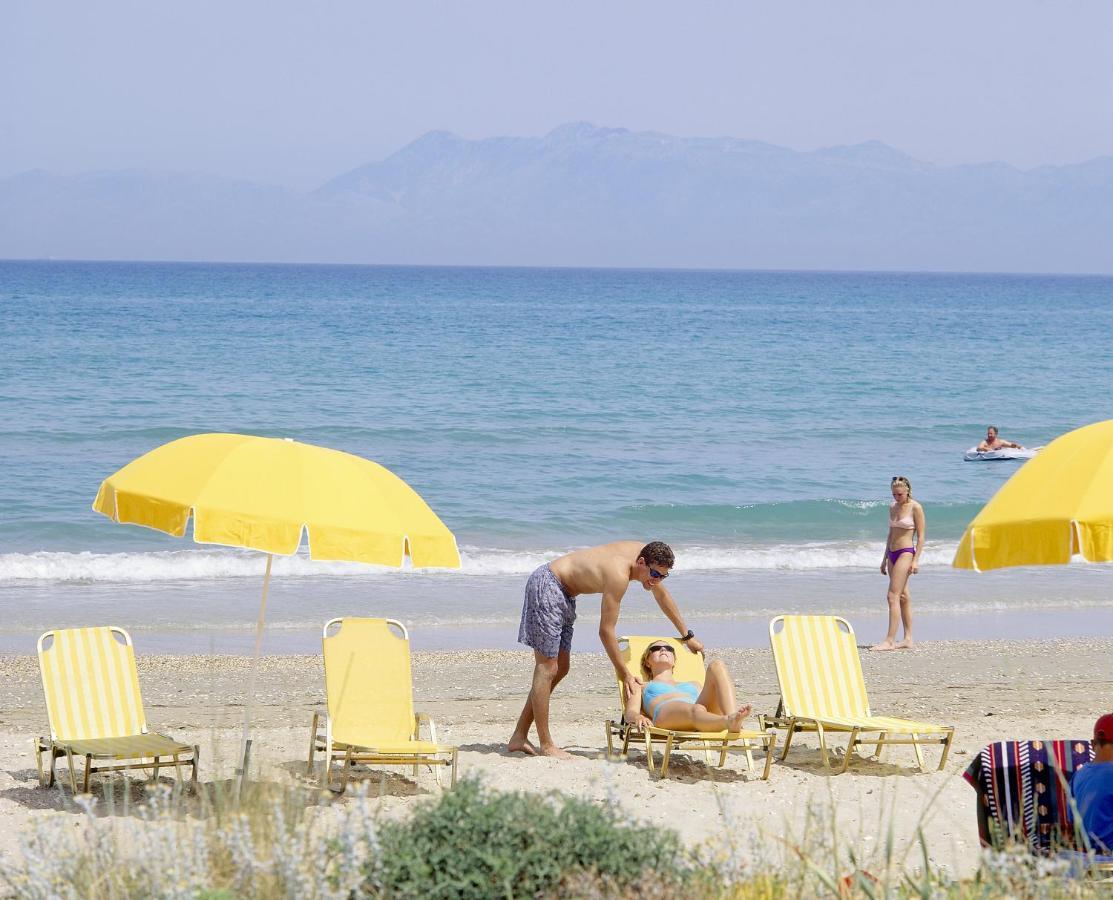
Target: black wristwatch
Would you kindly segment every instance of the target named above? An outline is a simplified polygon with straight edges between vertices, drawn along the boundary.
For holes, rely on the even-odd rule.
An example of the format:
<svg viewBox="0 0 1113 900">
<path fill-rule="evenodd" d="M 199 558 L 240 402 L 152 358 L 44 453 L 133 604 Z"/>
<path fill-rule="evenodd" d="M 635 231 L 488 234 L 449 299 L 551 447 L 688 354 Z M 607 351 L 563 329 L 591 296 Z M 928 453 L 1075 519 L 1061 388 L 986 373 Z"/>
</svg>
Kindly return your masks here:
<svg viewBox="0 0 1113 900">
<path fill-rule="evenodd" d="M 685 635 L 679 638 L 680 642 L 684 642 L 685 643 L 694 637 L 695 637 L 695 634 L 690 628 Z"/>
</svg>

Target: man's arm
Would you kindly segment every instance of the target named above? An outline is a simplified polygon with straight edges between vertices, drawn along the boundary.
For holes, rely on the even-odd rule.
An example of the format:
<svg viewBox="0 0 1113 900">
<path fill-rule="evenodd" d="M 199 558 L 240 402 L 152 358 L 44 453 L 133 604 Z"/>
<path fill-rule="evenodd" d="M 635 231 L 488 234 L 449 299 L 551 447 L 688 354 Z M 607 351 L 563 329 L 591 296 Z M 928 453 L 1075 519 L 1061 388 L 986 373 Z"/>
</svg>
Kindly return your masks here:
<svg viewBox="0 0 1113 900">
<path fill-rule="evenodd" d="M 686 635 L 689 629 L 681 615 L 676 603 L 663 583 L 658 583 L 652 587 L 652 592 L 660 609 L 676 628 L 680 637 Z M 690 652 L 697 653 L 704 649 L 704 644 L 694 637 L 684 643 Z"/>
<path fill-rule="evenodd" d="M 630 671 L 623 660 L 618 644 L 616 629 L 623 594 L 609 587 L 603 593 L 600 612 L 599 637 L 619 679 L 623 681 L 628 695 L 637 691 L 640 697 L 641 683 L 636 674 Z"/>
</svg>

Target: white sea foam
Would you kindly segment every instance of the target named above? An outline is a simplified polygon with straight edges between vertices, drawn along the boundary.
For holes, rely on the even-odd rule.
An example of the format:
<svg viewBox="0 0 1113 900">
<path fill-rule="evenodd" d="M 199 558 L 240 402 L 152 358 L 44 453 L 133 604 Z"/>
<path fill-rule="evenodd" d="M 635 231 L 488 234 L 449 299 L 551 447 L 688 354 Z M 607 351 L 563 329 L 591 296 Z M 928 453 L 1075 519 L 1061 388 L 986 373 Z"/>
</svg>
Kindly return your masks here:
<svg viewBox="0 0 1113 900">
<path fill-rule="evenodd" d="M 169 551 L 109 553 L 47 551 L 0 554 L 0 583 L 45 582 L 135 583 L 190 580 L 210 580 L 260 577 L 264 569 L 263 555 L 249 551 L 196 549 Z M 876 568 L 880 561 L 882 544 L 863 541 L 845 541 L 727 547 L 677 546 L 679 568 L 685 572 L 764 570 L 804 571 L 830 569 Z M 514 550 L 463 547 L 460 574 L 467 576 L 523 575 L 562 553 L 563 549 Z M 339 562 L 316 562 L 302 556 L 274 558 L 274 577 L 329 577 L 372 578 L 398 572 L 391 568 Z M 955 550 L 955 544 L 932 544 L 925 566 L 948 566 Z M 445 570 L 425 570 L 431 573 Z"/>
</svg>

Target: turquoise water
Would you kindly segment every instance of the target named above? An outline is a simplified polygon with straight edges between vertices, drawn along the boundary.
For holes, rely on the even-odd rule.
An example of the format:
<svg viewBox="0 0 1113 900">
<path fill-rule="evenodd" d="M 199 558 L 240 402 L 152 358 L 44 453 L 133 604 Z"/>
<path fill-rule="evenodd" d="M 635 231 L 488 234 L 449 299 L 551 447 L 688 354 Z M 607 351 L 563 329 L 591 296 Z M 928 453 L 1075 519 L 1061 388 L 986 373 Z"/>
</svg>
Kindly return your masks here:
<svg viewBox="0 0 1113 900">
<path fill-rule="evenodd" d="M 102 606 L 165 630 L 216 625 L 230 590 L 250 601 L 261 564 L 252 554 L 207 550 L 144 530 L 112 525 L 89 510 L 100 480 L 139 454 L 175 437 L 201 431 L 244 431 L 323 444 L 376 459 L 412 483 L 456 533 L 465 556 L 464 575 L 401 574 L 288 560 L 277 571 L 298 599 L 278 619 L 296 631 L 320 612 L 305 596 L 365 605 L 351 596 L 399 596 L 429 624 L 475 624 L 479 643 L 512 644 L 523 575 L 560 550 L 623 536 L 673 542 L 702 614 L 731 620 L 764 615 L 746 585 L 770 583 L 769 596 L 831 598 L 876 568 L 884 538 L 889 478 L 905 473 L 927 512 L 930 549 L 921 581 L 931 610 L 929 583 L 950 584 L 947 596 L 972 597 L 1026 581 L 1009 575 L 960 582 L 946 567 L 961 529 L 1018 463 L 965 463 L 961 455 L 993 422 L 1007 438 L 1038 446 L 1077 426 L 1110 417 L 1113 279 L 1089 277 L 0 262 L 3 354 L 0 358 L 0 456 L 5 464 L 0 489 L 0 599 L 12 635 Z M 1014 601 L 1036 611 L 1062 604 L 1104 608 L 1102 580 L 1073 567 Z M 188 589 L 199 605 L 200 624 L 160 601 Z M 862 610 L 873 609 L 883 588 L 879 578 Z M 482 582 L 484 599 L 459 602 Z"/>
</svg>

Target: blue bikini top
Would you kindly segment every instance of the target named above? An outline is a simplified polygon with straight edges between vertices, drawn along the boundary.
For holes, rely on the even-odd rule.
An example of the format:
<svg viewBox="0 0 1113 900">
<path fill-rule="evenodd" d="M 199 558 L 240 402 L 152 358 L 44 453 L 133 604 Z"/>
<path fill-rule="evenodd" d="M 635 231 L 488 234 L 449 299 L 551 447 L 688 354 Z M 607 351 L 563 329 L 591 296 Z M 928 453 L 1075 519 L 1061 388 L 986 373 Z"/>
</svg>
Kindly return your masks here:
<svg viewBox="0 0 1113 900">
<path fill-rule="evenodd" d="M 652 680 L 643 685 L 643 706 L 648 709 L 652 702 L 664 695 L 672 693 L 679 693 L 686 694 L 691 698 L 689 702 L 695 702 L 700 692 L 700 686 L 695 682 L 684 682 L 673 684 L 661 681 Z"/>
</svg>

